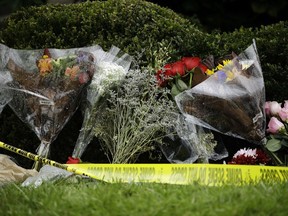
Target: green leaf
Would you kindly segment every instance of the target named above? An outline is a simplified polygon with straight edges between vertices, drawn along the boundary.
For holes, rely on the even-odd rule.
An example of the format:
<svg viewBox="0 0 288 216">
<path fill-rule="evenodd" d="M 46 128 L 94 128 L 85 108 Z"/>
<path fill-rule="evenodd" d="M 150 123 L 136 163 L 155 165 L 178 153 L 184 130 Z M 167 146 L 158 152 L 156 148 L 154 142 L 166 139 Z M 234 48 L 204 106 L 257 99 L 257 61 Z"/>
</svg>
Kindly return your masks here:
<svg viewBox="0 0 288 216">
<path fill-rule="evenodd" d="M 287 140 L 283 139 L 281 141 L 281 145 L 287 147 L 288 147 L 288 143 Z"/>
<path fill-rule="evenodd" d="M 176 84 L 173 84 L 171 90 L 171 94 L 173 98 L 180 93 L 182 92 L 177 88 Z"/>
<path fill-rule="evenodd" d="M 274 152 L 278 151 L 281 147 L 281 140 L 275 139 L 271 139 L 269 140 L 268 140 L 265 146 L 269 151 Z"/>
</svg>

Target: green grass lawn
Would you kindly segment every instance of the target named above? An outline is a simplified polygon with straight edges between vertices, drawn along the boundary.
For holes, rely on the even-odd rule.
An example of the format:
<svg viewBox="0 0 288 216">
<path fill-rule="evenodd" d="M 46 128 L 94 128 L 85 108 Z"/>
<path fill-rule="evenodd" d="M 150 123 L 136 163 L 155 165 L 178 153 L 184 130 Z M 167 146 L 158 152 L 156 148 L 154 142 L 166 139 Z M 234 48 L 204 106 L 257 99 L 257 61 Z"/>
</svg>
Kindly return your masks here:
<svg viewBox="0 0 288 216">
<path fill-rule="evenodd" d="M 61 216 L 68 215 L 99 215 L 103 216 L 110 215 L 143 215 L 147 216 L 152 215 L 195 216 L 223 215 L 228 216 L 239 215 L 243 216 L 252 215 L 275 216 L 288 214 L 288 184 L 268 184 L 260 183 L 256 185 L 236 186 L 227 186 L 217 187 L 201 186 L 196 184 L 190 185 L 148 184 L 132 184 L 117 183 L 111 184 L 92 181 L 82 181 L 74 183 L 65 181 L 58 181 L 53 183 L 45 183 L 38 187 L 25 187 L 15 184 L 10 184 L 0 188 L 0 215 L 4 216 L 13 215 L 21 216 L 32 215 L 46 215 L 44 216 L 57 215 Z"/>
</svg>

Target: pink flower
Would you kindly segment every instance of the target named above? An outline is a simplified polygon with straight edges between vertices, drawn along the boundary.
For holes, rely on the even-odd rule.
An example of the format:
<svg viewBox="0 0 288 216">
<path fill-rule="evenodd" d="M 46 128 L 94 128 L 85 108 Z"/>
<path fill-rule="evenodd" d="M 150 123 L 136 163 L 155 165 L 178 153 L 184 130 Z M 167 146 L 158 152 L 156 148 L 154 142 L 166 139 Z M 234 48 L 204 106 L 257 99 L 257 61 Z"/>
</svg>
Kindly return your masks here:
<svg viewBox="0 0 288 216">
<path fill-rule="evenodd" d="M 275 117 L 271 117 L 270 122 L 269 120 L 267 132 L 269 132 L 273 134 L 274 134 L 280 131 L 281 128 L 284 128 L 284 124 Z"/>
<path fill-rule="evenodd" d="M 80 83 L 83 84 L 88 82 L 89 80 L 89 75 L 86 73 L 81 73 L 78 78 Z"/>
<path fill-rule="evenodd" d="M 288 105 L 287 108 L 283 107 L 280 111 L 279 113 L 279 117 L 280 117 L 282 121 L 287 122 L 288 122 Z"/>
<path fill-rule="evenodd" d="M 271 101 L 269 104 L 270 108 L 270 114 L 273 116 L 277 116 L 281 109 L 281 104 L 275 101 Z"/>
<path fill-rule="evenodd" d="M 265 111 L 266 115 L 270 116 L 271 112 L 270 114 L 270 104 L 271 102 L 270 101 L 266 101 L 265 104 Z"/>
</svg>

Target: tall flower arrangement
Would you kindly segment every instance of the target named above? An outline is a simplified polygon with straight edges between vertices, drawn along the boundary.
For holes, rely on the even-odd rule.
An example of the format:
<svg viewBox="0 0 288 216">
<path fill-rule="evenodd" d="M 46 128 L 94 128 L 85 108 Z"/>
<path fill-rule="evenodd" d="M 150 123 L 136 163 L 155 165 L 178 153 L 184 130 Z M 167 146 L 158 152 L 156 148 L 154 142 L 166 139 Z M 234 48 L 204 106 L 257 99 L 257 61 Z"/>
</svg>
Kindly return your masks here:
<svg viewBox="0 0 288 216">
<path fill-rule="evenodd" d="M 84 118 L 82 126 L 73 152 L 72 157 L 69 157 L 67 163 L 74 163 L 79 162 L 82 155 L 88 145 L 91 141 L 94 136 L 94 127 L 98 124 L 97 119 L 97 115 L 99 114 L 99 110 L 102 103 L 111 88 L 114 88 L 119 85 L 124 78 L 127 73 L 133 58 L 127 54 L 121 54 L 119 47 L 112 46 L 110 50 L 107 52 L 100 50 L 93 55 L 96 57 L 96 71 L 93 76 L 91 82 L 88 87 L 87 92 L 87 100 L 86 107 L 84 113 Z"/>
</svg>

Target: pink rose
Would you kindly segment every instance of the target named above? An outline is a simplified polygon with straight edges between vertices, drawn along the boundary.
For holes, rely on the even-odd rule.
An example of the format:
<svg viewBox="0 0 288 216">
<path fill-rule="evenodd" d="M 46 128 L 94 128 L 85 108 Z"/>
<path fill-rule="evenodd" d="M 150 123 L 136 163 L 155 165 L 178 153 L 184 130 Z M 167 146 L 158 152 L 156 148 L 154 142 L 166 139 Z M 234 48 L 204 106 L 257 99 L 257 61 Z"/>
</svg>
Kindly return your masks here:
<svg viewBox="0 0 288 216">
<path fill-rule="evenodd" d="M 284 124 L 275 117 L 271 117 L 270 122 L 269 120 L 267 132 L 269 132 L 273 134 L 277 133 L 277 131 L 278 133 L 280 129 L 284 127 Z"/>
<path fill-rule="evenodd" d="M 279 113 L 279 117 L 280 117 L 282 121 L 288 122 L 288 106 L 287 108 L 283 107 L 280 111 Z"/>
<path fill-rule="evenodd" d="M 270 101 L 266 101 L 265 104 L 265 111 L 266 115 L 270 116 L 271 112 L 270 114 L 270 104 L 271 102 Z"/>
<path fill-rule="evenodd" d="M 270 114 L 273 116 L 277 116 L 282 108 L 281 109 L 281 104 L 275 101 L 271 101 L 269 104 L 270 108 L 269 108 L 270 110 Z"/>
</svg>

